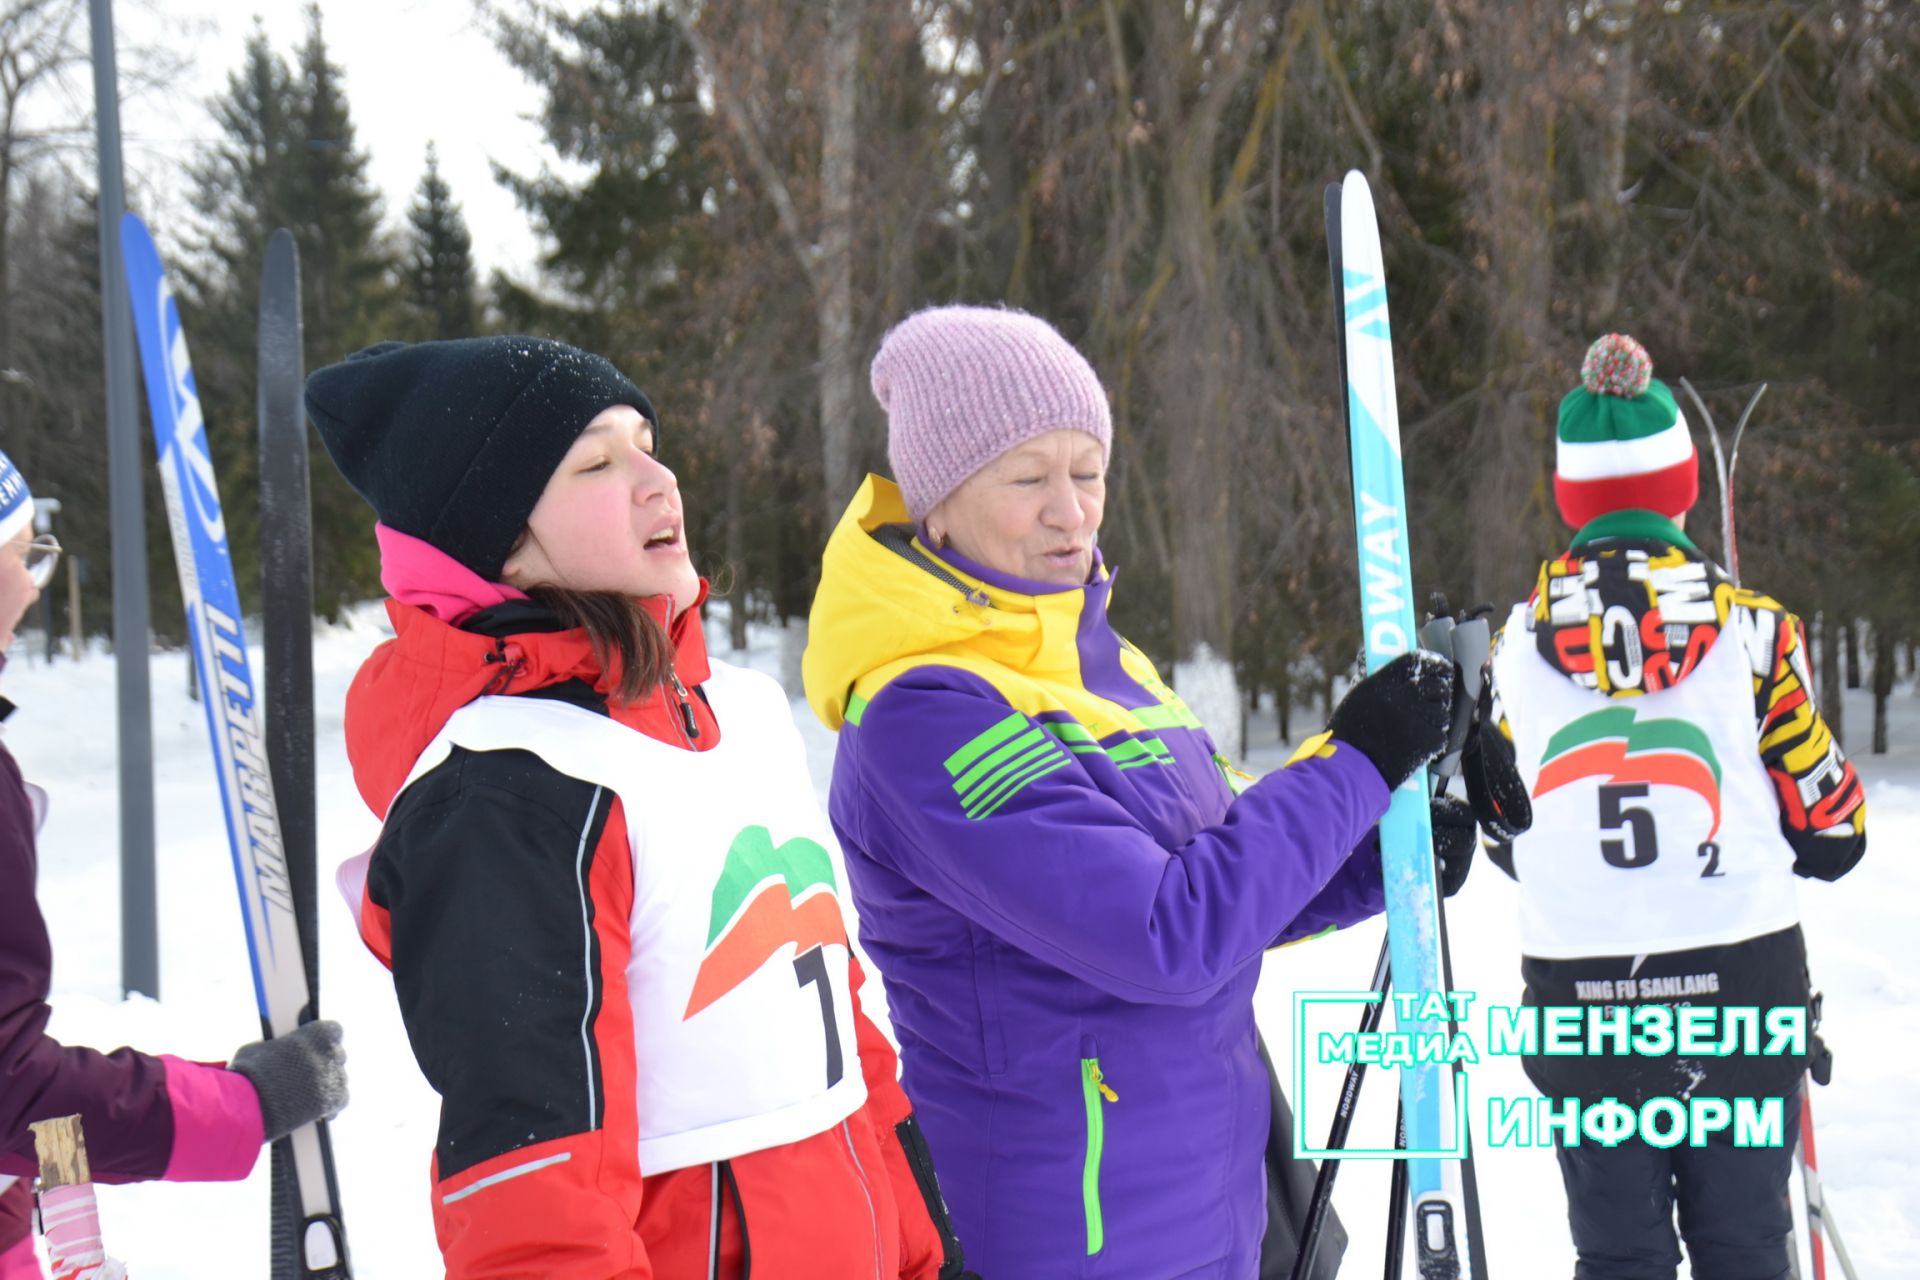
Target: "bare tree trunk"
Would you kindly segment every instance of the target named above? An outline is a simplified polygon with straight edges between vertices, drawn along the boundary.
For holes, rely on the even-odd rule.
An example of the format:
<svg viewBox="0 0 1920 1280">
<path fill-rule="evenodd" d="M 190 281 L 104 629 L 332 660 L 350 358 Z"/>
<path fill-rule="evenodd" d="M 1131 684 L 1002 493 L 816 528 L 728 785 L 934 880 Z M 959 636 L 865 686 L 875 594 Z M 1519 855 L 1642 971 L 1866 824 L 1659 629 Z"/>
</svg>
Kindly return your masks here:
<svg viewBox="0 0 1920 1280">
<path fill-rule="evenodd" d="M 1833 735 L 1835 742 L 1844 745 L 1844 715 L 1840 666 L 1840 625 L 1828 611 L 1820 616 L 1818 660 L 1819 709 Z"/>
<path fill-rule="evenodd" d="M 1155 116 L 1167 127 L 1162 260 L 1173 274 L 1159 305 L 1170 313 L 1156 318 L 1154 386 L 1164 421 L 1184 421 L 1183 441 L 1169 452 L 1174 664 L 1174 684 L 1231 759 L 1241 754 L 1243 708 L 1232 671 L 1236 552 L 1233 469 L 1239 429 L 1232 362 L 1246 358 L 1223 281 L 1214 212 L 1213 159 L 1226 94 L 1246 70 L 1244 50 L 1222 50 L 1206 71 L 1175 57 L 1146 67 L 1143 76 Z M 1193 39 L 1177 5 L 1155 8 L 1154 41 L 1164 49 L 1187 49 Z"/>
<path fill-rule="evenodd" d="M 1605 111 L 1600 175 L 1587 194 L 1602 255 L 1600 273 L 1590 300 L 1589 327 L 1610 325 L 1618 308 L 1625 257 L 1624 232 L 1625 157 L 1636 77 L 1635 72 L 1636 45 L 1633 26 L 1636 0 L 1604 0 L 1597 24 L 1604 38 L 1605 74 Z"/>
<path fill-rule="evenodd" d="M 1849 619 L 1842 628 L 1846 668 L 1845 688 L 1855 690 L 1862 688 L 1861 659 L 1861 649 L 1858 632 L 1858 622 Z"/>
<path fill-rule="evenodd" d="M 1291 721 L 1293 690 L 1293 676 L 1291 661 L 1281 661 L 1278 666 L 1275 687 L 1275 698 L 1278 733 L 1281 743 L 1291 742 Z"/>
<path fill-rule="evenodd" d="M 856 165 L 858 71 L 863 0 L 830 0 L 823 72 L 825 101 L 820 169 L 821 225 L 809 233 L 788 183 L 773 160 L 764 131 L 742 89 L 729 83 L 713 46 L 701 30 L 688 0 L 671 0 L 668 9 L 712 83 L 717 109 L 740 145 L 811 288 L 816 317 L 823 490 L 829 528 L 858 483 L 855 428 L 857 360 L 853 339 L 852 246 Z"/>
<path fill-rule="evenodd" d="M 1875 627 L 1873 639 L 1874 657 L 1872 680 L 1872 691 L 1874 699 L 1874 717 L 1872 750 L 1873 754 L 1885 754 L 1888 750 L 1888 701 L 1893 689 L 1896 663 L 1896 647 L 1890 627 Z"/>
<path fill-rule="evenodd" d="M 1472 596 L 1476 599 L 1510 599 L 1524 593 L 1538 513 L 1545 505 L 1543 461 L 1548 455 L 1550 397 L 1543 391 L 1546 355 L 1541 339 L 1551 333 L 1550 165 L 1548 143 L 1553 111 L 1553 89 L 1544 75 L 1553 46 L 1552 20 L 1537 3 L 1513 7 L 1491 6 L 1482 11 L 1483 69 L 1492 113 L 1482 191 L 1484 237 L 1482 259 L 1487 323 L 1486 380 L 1471 443 L 1475 484 L 1482 492 L 1501 495 L 1499 518 L 1477 522 L 1473 535 Z"/>
<path fill-rule="evenodd" d="M 746 502 L 746 474 L 753 463 L 744 437 L 733 448 L 727 471 L 727 509 L 725 533 L 726 561 L 733 575 L 729 599 L 729 637 L 731 650 L 738 652 L 747 648 L 747 631 L 749 582 L 744 569 L 747 553 Z"/>
<path fill-rule="evenodd" d="M 820 269 L 816 275 L 823 479 L 829 529 L 860 481 L 856 448 L 856 355 L 853 338 L 852 249 L 856 146 L 857 73 L 859 57 L 861 0 L 829 0 L 825 71 L 825 103 L 821 165 L 823 212 Z"/>
</svg>

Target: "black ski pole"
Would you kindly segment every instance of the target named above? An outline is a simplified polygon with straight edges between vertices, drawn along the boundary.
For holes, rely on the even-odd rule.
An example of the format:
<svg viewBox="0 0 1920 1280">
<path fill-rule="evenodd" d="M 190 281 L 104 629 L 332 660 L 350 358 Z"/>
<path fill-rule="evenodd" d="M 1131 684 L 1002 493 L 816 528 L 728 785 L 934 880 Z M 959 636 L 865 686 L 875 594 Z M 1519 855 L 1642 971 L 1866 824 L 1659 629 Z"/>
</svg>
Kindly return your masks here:
<svg viewBox="0 0 1920 1280">
<path fill-rule="evenodd" d="M 1316 1260 L 1340 1159 L 1331 1156 L 1323 1158 L 1317 1173 L 1291 1280 L 1308 1280 Z M 1355 1061 L 1347 1065 L 1335 1118 L 1326 1145 L 1328 1150 L 1340 1150 L 1349 1133 L 1366 1067 L 1365 1062 Z M 1379 1026 L 1390 991 L 1390 950 L 1384 938 L 1370 985 L 1379 998 L 1365 1006 L 1359 1025 L 1359 1034 L 1373 1033 Z"/>
<path fill-rule="evenodd" d="M 1410 1211 L 1409 1172 L 1406 1159 L 1396 1159 L 1393 1164 L 1389 1193 L 1388 1223 L 1385 1242 L 1383 1280 L 1400 1280 L 1403 1261 L 1407 1220 Z M 1396 1105 L 1396 1127 L 1395 1150 L 1404 1150 L 1406 1146 L 1404 1103 Z"/>
</svg>

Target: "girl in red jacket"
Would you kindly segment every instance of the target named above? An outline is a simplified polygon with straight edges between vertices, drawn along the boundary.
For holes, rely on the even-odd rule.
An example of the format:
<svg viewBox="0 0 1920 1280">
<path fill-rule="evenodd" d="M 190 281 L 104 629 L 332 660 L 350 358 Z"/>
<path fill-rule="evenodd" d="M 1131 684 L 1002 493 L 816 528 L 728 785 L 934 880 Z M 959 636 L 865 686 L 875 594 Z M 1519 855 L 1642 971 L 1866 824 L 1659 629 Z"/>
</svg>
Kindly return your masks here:
<svg viewBox="0 0 1920 1280">
<path fill-rule="evenodd" d="M 37 834 L 49 797 L 25 780 L 10 753 L 0 745 L 0 1280 L 40 1280 L 31 1238 L 31 1178 L 37 1170 L 31 1123 L 79 1113 L 94 1179 L 99 1182 L 233 1180 L 248 1176 L 264 1143 L 316 1119 L 333 1117 L 347 1100 L 339 1024 L 315 1021 L 280 1039 L 246 1045 L 234 1054 L 231 1068 L 120 1049 L 109 1054 L 62 1045 L 46 1034 L 52 948 L 36 898 Z M 0 453 L 0 668 L 19 622 L 51 576 L 60 550 L 52 535 L 34 536 L 32 496 L 13 462 Z M 14 710 L 0 698 L 0 721 Z"/>
<path fill-rule="evenodd" d="M 837 874 L 785 693 L 768 677 L 708 658 L 697 611 L 706 591 L 690 560 L 682 495 L 658 453 L 659 421 L 647 398 L 607 361 L 549 340 L 509 337 L 376 346 L 311 376 L 307 408 L 337 466 L 374 509 L 395 636 L 365 663 L 348 695 L 347 744 L 362 794 L 384 823 L 361 890 L 361 934 L 390 968 L 416 1060 L 442 1099 L 431 1199 L 440 1244 L 452 1278 L 729 1277 L 835 1280 L 958 1275 L 959 1255 L 887 1041 L 860 1011 Z"/>
</svg>

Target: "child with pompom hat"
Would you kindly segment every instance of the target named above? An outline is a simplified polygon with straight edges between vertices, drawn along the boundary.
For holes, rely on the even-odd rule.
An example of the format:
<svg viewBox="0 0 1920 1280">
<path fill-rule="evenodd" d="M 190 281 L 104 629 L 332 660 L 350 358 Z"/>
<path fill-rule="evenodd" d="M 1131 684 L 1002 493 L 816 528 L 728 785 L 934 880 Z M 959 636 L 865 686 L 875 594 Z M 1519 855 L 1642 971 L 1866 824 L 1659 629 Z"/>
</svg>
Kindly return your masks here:
<svg viewBox="0 0 1920 1280">
<path fill-rule="evenodd" d="M 1813 704 L 1803 623 L 1770 597 L 1737 587 L 1684 533 L 1681 522 L 1698 497 L 1698 459 L 1684 418 L 1641 344 L 1621 333 L 1595 341 L 1558 413 L 1554 480 L 1559 511 L 1576 530 L 1568 549 L 1542 563 L 1533 595 L 1513 608 L 1495 643 L 1478 747 L 1467 762 L 1468 787 L 1495 863 L 1518 882 L 1526 1004 L 1580 1009 L 1581 1026 L 1622 1027 L 1615 1050 L 1526 1057 L 1528 1076 L 1550 1099 L 1615 1100 L 1657 1120 L 1618 1145 L 1566 1141 L 1558 1147 L 1580 1277 L 1672 1277 L 1679 1263 L 1675 1208 L 1694 1277 L 1786 1277 L 1790 1263 L 1787 1182 L 1800 1121 L 1802 1079 L 1819 1046 L 1810 1034 L 1775 1045 L 1757 1032 L 1809 1022 L 1812 1001 L 1794 877 L 1837 880 L 1865 854 L 1865 809 L 1860 781 Z M 1709 1099 L 1754 1106 L 1779 1118 L 1780 1145 L 1746 1145 Z M 1531 828 L 1513 820 L 1530 807 Z"/>
</svg>

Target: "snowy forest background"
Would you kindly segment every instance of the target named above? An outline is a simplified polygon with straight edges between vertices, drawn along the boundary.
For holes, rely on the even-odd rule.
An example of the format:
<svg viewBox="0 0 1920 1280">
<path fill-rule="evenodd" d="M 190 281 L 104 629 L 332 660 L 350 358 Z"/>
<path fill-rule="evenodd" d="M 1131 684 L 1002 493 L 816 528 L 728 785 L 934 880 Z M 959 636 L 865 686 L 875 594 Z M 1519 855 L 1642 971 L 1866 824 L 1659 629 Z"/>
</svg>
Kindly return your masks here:
<svg viewBox="0 0 1920 1280">
<path fill-rule="evenodd" d="M 499 46 L 541 93 L 550 161 L 533 172 L 500 172 L 545 246 L 531 274 L 477 279 L 460 202 L 428 153 L 408 207 L 386 209 L 368 180 L 356 121 L 317 6 L 299 47 L 277 48 L 255 27 L 240 71 L 218 90 L 219 139 L 194 164 L 192 208 L 151 209 L 133 172 L 128 204 L 150 215 L 176 274 L 244 595 L 258 590 L 253 341 L 260 255 L 270 229 L 291 226 L 302 250 L 309 369 L 377 340 L 529 330 L 606 352 L 654 396 L 694 523 L 692 542 L 743 647 L 748 624 L 804 619 L 827 530 L 866 469 L 885 469 L 884 420 L 866 388 L 866 362 L 888 325 L 929 301 L 1007 302 L 1045 315 L 1088 354 L 1112 393 L 1117 433 L 1105 553 L 1125 570 L 1115 607 L 1121 629 L 1165 665 L 1229 654 L 1243 705 L 1316 706 L 1353 659 L 1359 628 L 1320 190 L 1351 166 L 1367 172 L 1379 203 L 1392 300 L 1418 584 L 1462 604 L 1524 597 L 1539 557 L 1564 543 L 1550 490 L 1553 413 L 1592 337 L 1622 328 L 1646 343 L 1663 378 L 1689 377 L 1725 426 L 1766 380 L 1740 469 L 1742 576 L 1815 620 L 1828 716 L 1841 719 L 1840 683 L 1872 690 L 1875 724 L 1834 724 L 1854 751 L 1884 746 L 1886 697 L 1912 669 L 1920 620 L 1920 6 L 1901 0 L 1063 0 L 668 0 L 554 7 L 520 2 L 480 6 Z M 0 0 L 0 442 L 40 493 L 66 502 L 57 531 L 84 568 L 84 629 L 110 630 L 104 410 L 90 118 L 28 128 L 26 105 L 60 85 L 89 103 L 85 0 Z M 318 605 L 330 615 L 379 592 L 369 515 L 315 447 Z M 155 630 L 172 639 L 183 625 L 155 469 L 146 470 Z M 138 121 L 141 87 L 189 75 L 165 49 L 121 49 L 127 120 Z M 1703 504 L 1690 530 L 1717 554 L 1711 461 L 1700 423 Z M 67 574 L 45 606 L 64 631 Z"/>
</svg>

